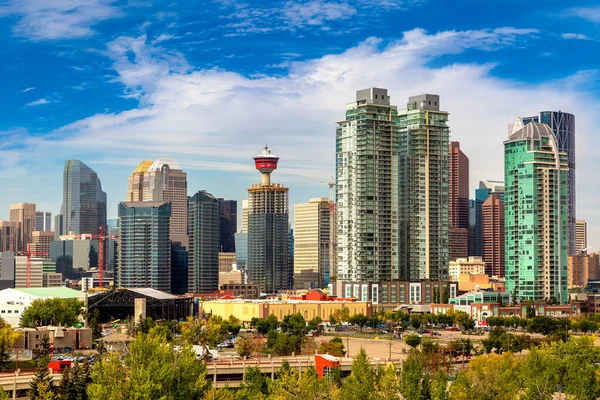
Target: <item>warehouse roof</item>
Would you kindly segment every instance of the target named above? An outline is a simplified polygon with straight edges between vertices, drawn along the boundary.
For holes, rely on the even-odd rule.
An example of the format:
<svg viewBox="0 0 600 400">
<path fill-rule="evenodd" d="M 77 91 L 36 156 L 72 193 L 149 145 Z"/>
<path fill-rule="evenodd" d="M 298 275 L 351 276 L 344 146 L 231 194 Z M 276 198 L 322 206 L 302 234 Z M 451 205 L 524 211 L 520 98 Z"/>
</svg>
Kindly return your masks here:
<svg viewBox="0 0 600 400">
<path fill-rule="evenodd" d="M 83 292 L 65 287 L 49 287 L 47 288 L 19 288 L 11 289 L 27 294 L 38 297 L 47 298 L 62 298 L 66 299 L 75 298 L 82 298 L 87 295 Z"/>
</svg>

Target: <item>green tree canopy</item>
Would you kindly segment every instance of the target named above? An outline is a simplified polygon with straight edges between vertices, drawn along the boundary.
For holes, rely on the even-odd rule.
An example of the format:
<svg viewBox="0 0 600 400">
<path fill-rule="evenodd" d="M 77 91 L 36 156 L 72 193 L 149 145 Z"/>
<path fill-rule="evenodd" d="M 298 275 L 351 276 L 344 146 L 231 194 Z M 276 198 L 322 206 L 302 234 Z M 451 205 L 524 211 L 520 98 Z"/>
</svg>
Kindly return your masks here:
<svg viewBox="0 0 600 400">
<path fill-rule="evenodd" d="M 33 328 L 38 326 L 55 325 L 60 325 L 69 327 L 77 324 L 79 317 L 83 312 L 84 303 L 77 299 L 71 299 L 51 298 L 49 299 L 38 299 L 33 301 L 30 306 L 25 309 L 21 317 L 20 326 L 23 327 Z"/>
</svg>

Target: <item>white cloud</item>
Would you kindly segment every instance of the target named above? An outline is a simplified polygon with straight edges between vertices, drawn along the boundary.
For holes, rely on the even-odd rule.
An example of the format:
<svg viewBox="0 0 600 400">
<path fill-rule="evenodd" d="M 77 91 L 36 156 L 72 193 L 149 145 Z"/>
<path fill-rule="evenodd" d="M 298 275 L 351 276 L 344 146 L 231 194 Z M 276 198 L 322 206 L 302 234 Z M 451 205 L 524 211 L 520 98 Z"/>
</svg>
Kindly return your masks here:
<svg viewBox="0 0 600 400">
<path fill-rule="evenodd" d="M 48 99 L 44 98 L 40 98 L 40 99 L 33 101 L 30 102 L 26 104 L 27 107 L 36 106 L 48 104 L 51 102 Z"/>
<path fill-rule="evenodd" d="M 284 5 L 285 15 L 287 22 L 290 26 L 297 27 L 308 25 L 322 25 L 325 21 L 341 20 L 350 18 L 356 13 L 356 9 L 345 2 L 340 3 L 317 0 L 313 0 L 308 2 L 289 1 Z"/>
<path fill-rule="evenodd" d="M 587 35 L 579 33 L 565 33 L 560 36 L 564 39 L 569 39 L 586 40 L 590 40 L 590 39 Z"/>
<path fill-rule="evenodd" d="M 23 90 L 20 92 L 25 93 L 36 89 L 36 87 L 28 87 Z"/>
<path fill-rule="evenodd" d="M 102 21 L 123 16 L 122 12 L 118 7 L 114 6 L 115 0 L 8 0 L 7 4 L 0 6 L 0 16 L 19 16 L 19 20 L 13 28 L 14 33 L 19 36 L 23 36 L 36 41 L 43 40 L 70 39 L 91 36 L 94 32 L 91 27 Z"/>
<path fill-rule="evenodd" d="M 155 40 L 154 38 L 154 43 L 158 43 L 171 40 L 171 39 L 178 38 L 177 36 L 170 34 L 162 33 L 164 34 L 159 35 Z"/>
<path fill-rule="evenodd" d="M 600 6 L 593 6 L 589 7 L 577 7 L 567 9 L 562 13 L 567 16 L 572 16 L 582 18 L 596 23 L 600 23 Z"/>
</svg>

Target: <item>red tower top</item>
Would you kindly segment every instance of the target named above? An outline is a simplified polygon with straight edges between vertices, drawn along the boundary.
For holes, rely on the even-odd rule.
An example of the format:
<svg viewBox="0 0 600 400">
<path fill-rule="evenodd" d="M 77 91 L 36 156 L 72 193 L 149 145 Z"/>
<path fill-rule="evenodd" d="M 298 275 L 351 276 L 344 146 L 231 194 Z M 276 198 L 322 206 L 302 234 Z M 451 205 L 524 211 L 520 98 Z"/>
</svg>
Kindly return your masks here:
<svg viewBox="0 0 600 400">
<path fill-rule="evenodd" d="M 277 167 L 279 157 L 271 153 L 266 144 L 264 150 L 259 154 L 254 157 L 255 165 L 256 169 L 261 173 L 263 177 L 262 181 L 263 185 L 270 185 L 270 175 Z"/>
</svg>

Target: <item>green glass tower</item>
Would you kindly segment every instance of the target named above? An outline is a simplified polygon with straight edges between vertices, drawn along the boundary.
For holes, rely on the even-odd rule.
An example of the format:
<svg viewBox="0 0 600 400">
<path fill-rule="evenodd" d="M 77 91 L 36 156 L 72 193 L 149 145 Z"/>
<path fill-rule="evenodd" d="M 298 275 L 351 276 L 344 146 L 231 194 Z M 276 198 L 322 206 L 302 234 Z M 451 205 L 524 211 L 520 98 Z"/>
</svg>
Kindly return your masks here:
<svg viewBox="0 0 600 400">
<path fill-rule="evenodd" d="M 449 254 L 449 166 L 448 154 L 449 140 L 448 113 L 440 110 L 439 95 L 424 94 L 410 97 L 406 110 L 398 111 L 398 121 L 400 126 L 399 159 L 399 278 L 411 281 L 432 280 L 448 280 Z"/>
<path fill-rule="evenodd" d="M 560 152 L 554 132 L 548 125 L 534 122 L 524 125 L 519 118 L 508 140 L 504 142 L 505 156 L 505 229 L 506 265 L 506 287 L 511 293 L 515 292 L 519 300 L 536 300 L 553 299 L 563 303 L 567 302 L 568 208 L 568 177 L 569 171 L 566 153 Z"/>
</svg>

